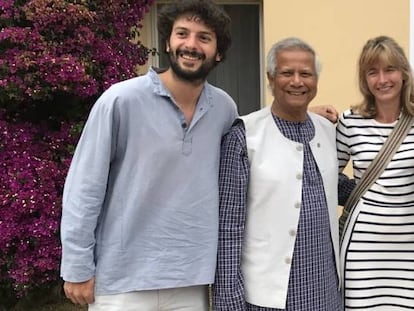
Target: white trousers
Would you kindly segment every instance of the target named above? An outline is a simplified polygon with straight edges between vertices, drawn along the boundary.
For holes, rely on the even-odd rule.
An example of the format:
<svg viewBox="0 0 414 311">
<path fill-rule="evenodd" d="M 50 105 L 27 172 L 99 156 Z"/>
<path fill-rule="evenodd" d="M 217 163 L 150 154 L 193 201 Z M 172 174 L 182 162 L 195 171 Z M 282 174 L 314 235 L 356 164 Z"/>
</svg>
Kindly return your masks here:
<svg viewBox="0 0 414 311">
<path fill-rule="evenodd" d="M 194 286 L 192 287 L 176 288 L 168 289 L 141 291 L 138 291 L 112 295 L 95 296 L 95 302 L 89 305 L 88 311 L 208 311 L 208 290 L 207 286 Z"/>
</svg>

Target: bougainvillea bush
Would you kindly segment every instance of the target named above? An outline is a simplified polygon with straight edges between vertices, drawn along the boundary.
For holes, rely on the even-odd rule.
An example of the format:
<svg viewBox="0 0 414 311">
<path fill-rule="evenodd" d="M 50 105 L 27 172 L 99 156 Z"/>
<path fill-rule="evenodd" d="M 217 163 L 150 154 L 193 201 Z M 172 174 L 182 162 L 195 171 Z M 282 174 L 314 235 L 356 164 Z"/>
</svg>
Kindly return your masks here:
<svg viewBox="0 0 414 311">
<path fill-rule="evenodd" d="M 18 296 L 22 296 L 31 289 L 53 281 L 58 277 L 59 262 L 61 250 L 57 236 L 61 212 L 60 200 L 64 181 L 73 148 L 78 138 L 78 132 L 73 124 L 69 122 L 63 123 L 59 131 L 52 130 L 45 124 L 34 124 L 26 122 L 17 122 L 6 117 L 4 110 L 0 115 L 0 267 L 0 283 Z"/>
<path fill-rule="evenodd" d="M 146 63 L 149 50 L 137 41 L 138 30 L 141 26 L 140 22 L 154 0 L 33 0 L 29 1 L 17 0 L 0 0 L 0 102 L 3 107 L 14 106 L 19 103 L 28 104 L 34 101 L 38 104 L 52 100 L 57 95 L 70 94 L 82 99 L 88 99 L 100 93 L 115 82 L 134 76 L 136 67 Z"/>
<path fill-rule="evenodd" d="M 59 264 L 61 252 L 59 241 L 59 228 L 62 190 L 70 159 L 80 131 L 79 126 L 97 97 L 113 83 L 135 76 L 137 67 L 144 64 L 151 50 L 140 44 L 138 38 L 141 20 L 155 0 L 0 0 L 0 301 L 5 294 L 21 298 L 32 290 L 59 279 Z"/>
</svg>

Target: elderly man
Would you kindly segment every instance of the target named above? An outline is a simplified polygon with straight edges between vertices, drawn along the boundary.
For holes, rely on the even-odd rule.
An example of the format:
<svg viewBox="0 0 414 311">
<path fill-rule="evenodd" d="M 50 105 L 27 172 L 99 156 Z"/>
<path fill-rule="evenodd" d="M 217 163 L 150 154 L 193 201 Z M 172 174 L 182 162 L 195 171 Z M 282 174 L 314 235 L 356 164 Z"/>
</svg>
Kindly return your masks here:
<svg viewBox="0 0 414 311">
<path fill-rule="evenodd" d="M 275 44 L 270 50 L 267 60 L 267 77 L 274 99 L 272 105 L 237 120 L 230 131 L 223 139 L 220 168 L 220 194 L 218 262 L 214 295 L 215 310 L 247 310 L 334 311 L 342 309 L 341 298 L 339 291 L 337 192 L 338 175 L 334 125 L 324 118 L 308 112 L 308 106 L 317 93 L 317 85 L 320 65 L 313 49 L 307 43 L 295 38 L 288 38 Z"/>
</svg>

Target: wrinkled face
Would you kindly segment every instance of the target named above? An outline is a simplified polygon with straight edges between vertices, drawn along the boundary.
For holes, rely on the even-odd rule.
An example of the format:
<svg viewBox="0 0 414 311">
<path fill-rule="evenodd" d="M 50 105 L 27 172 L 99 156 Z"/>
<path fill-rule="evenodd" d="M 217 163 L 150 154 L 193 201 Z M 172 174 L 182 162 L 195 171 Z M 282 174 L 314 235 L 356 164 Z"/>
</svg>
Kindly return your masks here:
<svg viewBox="0 0 414 311">
<path fill-rule="evenodd" d="M 402 71 L 397 68 L 396 67 L 379 60 L 370 66 L 366 72 L 366 79 L 368 87 L 370 91 L 375 98 L 376 104 L 387 104 L 394 103 L 400 105 L 400 97 L 402 89 L 403 83 L 403 78 Z"/>
<path fill-rule="evenodd" d="M 169 55 L 170 66 L 176 76 L 182 80 L 191 81 L 204 80 L 208 74 L 215 66 L 216 62 L 220 61 L 220 56 L 217 51 L 217 39 L 215 33 L 201 21 L 198 17 L 190 15 L 186 15 L 175 20 L 169 42 L 167 42 L 167 51 Z"/>
<path fill-rule="evenodd" d="M 269 86 L 271 87 L 274 98 L 272 110 L 277 111 L 279 116 L 300 114 L 302 117 L 306 115 L 308 105 L 315 96 L 317 91 L 317 76 L 315 66 L 315 61 L 314 56 L 310 52 L 299 50 L 286 50 L 278 52 L 276 59 L 277 64 L 275 76 L 273 77 L 268 74 Z"/>
</svg>

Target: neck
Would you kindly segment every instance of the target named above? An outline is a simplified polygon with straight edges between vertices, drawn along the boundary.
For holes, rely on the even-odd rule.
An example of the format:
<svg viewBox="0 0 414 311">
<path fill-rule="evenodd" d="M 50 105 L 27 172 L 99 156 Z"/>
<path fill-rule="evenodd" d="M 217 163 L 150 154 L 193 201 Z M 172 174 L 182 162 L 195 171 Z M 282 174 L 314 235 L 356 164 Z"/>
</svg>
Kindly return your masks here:
<svg viewBox="0 0 414 311">
<path fill-rule="evenodd" d="M 375 120 L 376 120 L 382 123 L 391 123 L 398 119 L 400 114 L 401 108 L 399 104 L 400 103 L 392 105 L 393 104 L 376 104 L 376 113 Z"/>
<path fill-rule="evenodd" d="M 302 122 L 306 121 L 307 117 L 307 110 L 303 110 L 303 108 L 302 107 L 297 109 L 286 110 L 280 109 L 277 104 L 276 105 L 274 101 L 271 108 L 272 113 L 275 115 L 279 118 L 287 121 L 296 122 Z"/>
<path fill-rule="evenodd" d="M 191 81 L 187 81 L 180 79 L 173 73 L 171 69 L 168 70 L 160 74 L 160 78 L 166 87 L 168 89 L 179 106 L 191 106 L 196 104 L 204 85 L 204 80 Z"/>
<path fill-rule="evenodd" d="M 201 93 L 204 86 L 204 81 L 195 81 L 193 82 L 180 79 L 173 73 L 171 69 L 168 70 L 160 74 L 160 78 L 164 85 L 169 90 L 177 105 L 181 110 L 185 117 L 187 124 L 190 124 L 194 114 L 197 103 Z"/>
</svg>

